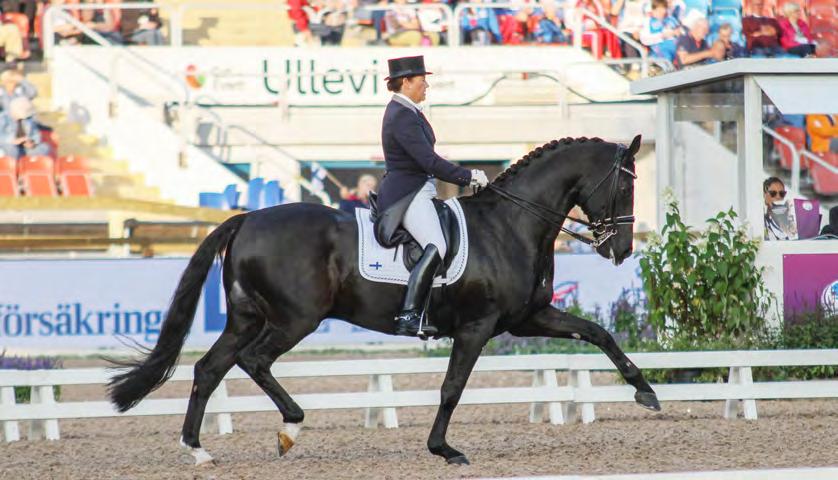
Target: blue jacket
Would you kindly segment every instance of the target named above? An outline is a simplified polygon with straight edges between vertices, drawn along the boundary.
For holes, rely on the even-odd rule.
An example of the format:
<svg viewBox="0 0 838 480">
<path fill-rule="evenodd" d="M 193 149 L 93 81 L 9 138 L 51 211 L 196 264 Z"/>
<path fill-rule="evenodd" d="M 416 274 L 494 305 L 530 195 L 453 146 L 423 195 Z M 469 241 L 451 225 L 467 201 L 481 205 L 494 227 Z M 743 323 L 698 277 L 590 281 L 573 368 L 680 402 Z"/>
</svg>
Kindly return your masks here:
<svg viewBox="0 0 838 480">
<path fill-rule="evenodd" d="M 413 197 L 429 178 L 435 177 L 446 182 L 467 186 L 471 180 L 471 171 L 450 162 L 434 153 L 435 136 L 431 126 L 421 113 L 406 101 L 398 96 L 394 96 L 392 101 L 387 105 L 382 126 L 382 142 L 386 172 L 381 183 L 378 195 L 378 211 L 383 212 L 392 205 L 407 196 Z"/>
</svg>

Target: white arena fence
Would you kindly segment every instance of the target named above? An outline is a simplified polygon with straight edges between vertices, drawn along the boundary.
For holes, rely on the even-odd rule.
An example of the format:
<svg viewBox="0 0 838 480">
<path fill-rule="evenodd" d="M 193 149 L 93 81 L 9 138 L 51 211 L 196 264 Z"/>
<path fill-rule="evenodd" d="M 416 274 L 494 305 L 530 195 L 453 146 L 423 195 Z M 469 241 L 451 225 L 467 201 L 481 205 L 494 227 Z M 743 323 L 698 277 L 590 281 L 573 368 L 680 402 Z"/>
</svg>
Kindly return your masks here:
<svg viewBox="0 0 838 480">
<path fill-rule="evenodd" d="M 757 419 L 756 399 L 809 399 L 838 397 L 838 380 L 752 382 L 752 367 L 838 365 L 838 349 L 823 350 L 670 352 L 629 354 L 640 369 L 730 368 L 729 383 L 666 384 L 654 386 L 660 402 L 726 400 L 722 415 L 729 419 L 737 417 L 741 406 L 744 419 Z M 531 387 L 465 389 L 460 405 L 513 404 L 530 403 L 530 422 L 550 421 L 553 425 L 580 421 L 587 424 L 595 420 L 595 403 L 634 402 L 634 387 L 625 385 L 591 386 L 591 371 L 614 371 L 615 367 L 604 354 L 551 354 L 541 355 L 483 357 L 476 363 L 475 372 L 530 371 L 534 377 Z M 106 384 L 112 372 L 102 368 L 32 371 L 0 370 L 0 421 L 6 442 L 20 440 L 20 422 L 28 423 L 28 439 L 59 439 L 59 419 L 68 419 L 185 414 L 188 399 L 183 398 L 147 399 L 125 414 L 117 413 L 108 401 L 56 402 L 54 391 L 57 386 Z M 388 428 L 398 428 L 397 407 L 438 406 L 439 390 L 399 391 L 393 389 L 393 375 L 445 373 L 448 363 L 448 358 L 393 359 L 291 362 L 276 363 L 271 370 L 276 378 L 308 378 L 369 375 L 368 392 L 319 393 L 294 395 L 294 399 L 305 410 L 365 409 L 365 427 L 374 428 L 381 424 Z M 207 405 L 205 429 L 216 429 L 221 434 L 232 433 L 231 413 L 250 412 L 275 412 L 276 408 L 267 396 L 228 396 L 225 381 L 250 378 L 235 366 L 220 384 Z M 14 390 L 15 386 L 32 386 L 31 403 L 16 404 Z M 180 366 L 169 381 L 192 381 L 193 366 Z M 558 371 L 568 372 L 568 385 L 558 385 Z"/>
</svg>

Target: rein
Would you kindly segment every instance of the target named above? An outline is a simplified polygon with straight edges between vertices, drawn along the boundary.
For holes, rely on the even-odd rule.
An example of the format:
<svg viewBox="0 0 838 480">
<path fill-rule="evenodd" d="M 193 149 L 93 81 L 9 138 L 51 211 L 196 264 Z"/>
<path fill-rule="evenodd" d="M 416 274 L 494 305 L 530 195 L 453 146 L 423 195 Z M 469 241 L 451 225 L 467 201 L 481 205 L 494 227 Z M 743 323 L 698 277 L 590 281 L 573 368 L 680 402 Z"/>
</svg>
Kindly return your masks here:
<svg viewBox="0 0 838 480">
<path fill-rule="evenodd" d="M 608 202 L 608 217 L 596 221 L 590 222 L 567 215 L 526 199 L 493 184 L 486 187 L 547 223 L 557 228 L 579 241 L 597 248 L 610 238 L 616 234 L 618 225 L 634 224 L 635 216 L 613 216 L 616 209 L 616 196 L 620 172 L 628 174 L 637 179 L 636 174 L 625 168 L 622 164 L 626 149 L 623 145 L 619 145 L 612 168 L 594 187 L 582 203 L 586 203 L 597 191 L 607 179 L 613 176 Z M 585 226 L 593 233 L 593 238 L 589 238 L 567 228 L 561 224 L 566 219 Z"/>
</svg>

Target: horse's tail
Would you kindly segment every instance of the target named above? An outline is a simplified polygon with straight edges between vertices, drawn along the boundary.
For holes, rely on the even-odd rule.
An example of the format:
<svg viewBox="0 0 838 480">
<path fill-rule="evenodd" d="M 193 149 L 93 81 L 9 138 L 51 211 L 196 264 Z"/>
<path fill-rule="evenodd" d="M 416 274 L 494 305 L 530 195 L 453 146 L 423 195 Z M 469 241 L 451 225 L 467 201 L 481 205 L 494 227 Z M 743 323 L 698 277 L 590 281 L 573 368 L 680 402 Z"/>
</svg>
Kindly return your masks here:
<svg viewBox="0 0 838 480">
<path fill-rule="evenodd" d="M 183 345 L 191 327 L 203 284 L 216 256 L 222 252 L 244 220 L 245 214 L 240 214 L 230 218 L 210 233 L 200 245 L 182 275 L 166 316 L 156 346 L 142 359 L 124 362 L 111 360 L 115 364 L 128 370 L 114 376 L 109 383 L 109 397 L 121 413 L 127 411 L 170 378 L 173 373 Z"/>
</svg>

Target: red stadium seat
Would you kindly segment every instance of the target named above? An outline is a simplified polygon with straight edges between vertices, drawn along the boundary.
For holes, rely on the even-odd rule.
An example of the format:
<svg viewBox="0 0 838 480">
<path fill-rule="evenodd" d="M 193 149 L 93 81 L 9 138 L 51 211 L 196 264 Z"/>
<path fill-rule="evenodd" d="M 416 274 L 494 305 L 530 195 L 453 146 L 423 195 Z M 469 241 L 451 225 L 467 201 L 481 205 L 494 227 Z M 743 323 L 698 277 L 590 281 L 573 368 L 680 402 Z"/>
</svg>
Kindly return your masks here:
<svg viewBox="0 0 838 480">
<path fill-rule="evenodd" d="M 811 163 L 810 172 L 813 182 L 813 187 L 815 191 L 823 195 L 838 195 L 838 174 L 832 173 L 825 167 L 814 161 Z M 838 168 L 838 154 L 834 153 L 817 153 L 816 155 L 824 160 L 833 167 Z"/>
<path fill-rule="evenodd" d="M 810 23 L 811 30 L 813 34 L 821 33 L 825 32 L 832 33 L 838 30 L 838 18 L 834 17 L 827 17 L 819 14 L 816 16 L 812 16 Z"/>
<path fill-rule="evenodd" d="M 16 172 L 16 160 L 10 157 L 0 157 L 0 197 L 15 197 L 19 195 L 19 190 L 18 178 Z"/>
<path fill-rule="evenodd" d="M 792 142 L 798 150 L 805 148 L 806 136 L 805 131 L 801 128 L 790 126 L 782 126 L 775 129 L 778 134 Z M 791 170 L 793 161 L 793 153 L 790 148 L 776 139 L 774 139 L 774 146 L 780 154 L 780 164 L 784 169 Z M 800 158 L 801 170 L 805 170 L 808 164 L 804 158 Z"/>
<path fill-rule="evenodd" d="M 41 140 L 50 146 L 50 156 L 54 158 L 57 156 L 58 149 L 58 145 L 55 133 L 51 128 L 43 128 L 40 130 L 41 136 Z"/>
<path fill-rule="evenodd" d="M 22 157 L 18 162 L 18 169 L 24 193 L 30 196 L 57 196 L 57 192 L 54 174 L 53 160 L 47 156 L 37 156 L 35 157 Z"/>
<path fill-rule="evenodd" d="M 72 156 L 58 158 L 56 171 L 62 196 L 83 196 L 88 197 L 93 195 L 93 190 L 89 175 L 89 169 L 85 158 Z"/>
<path fill-rule="evenodd" d="M 818 43 L 822 43 L 828 45 L 830 51 L 830 55 L 834 56 L 838 55 L 838 33 L 835 31 L 820 31 L 813 34 L 814 37 Z M 838 22 L 834 28 L 838 29 Z"/>
</svg>

